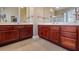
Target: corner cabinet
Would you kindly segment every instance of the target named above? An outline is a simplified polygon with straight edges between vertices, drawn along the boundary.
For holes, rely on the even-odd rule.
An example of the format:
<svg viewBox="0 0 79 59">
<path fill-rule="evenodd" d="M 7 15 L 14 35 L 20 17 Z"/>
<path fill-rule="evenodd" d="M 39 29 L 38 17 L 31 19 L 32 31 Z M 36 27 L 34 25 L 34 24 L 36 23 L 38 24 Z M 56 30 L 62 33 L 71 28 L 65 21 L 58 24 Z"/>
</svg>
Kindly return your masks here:
<svg viewBox="0 0 79 59">
<path fill-rule="evenodd" d="M 73 26 L 72 25 L 38 25 L 38 32 L 39 32 L 39 35 L 42 38 L 48 39 L 49 41 L 51 41 L 52 43 L 54 43 L 64 48 L 68 49 L 67 49 L 72 51 L 73 50 L 73 51 L 77 51 L 78 50 L 79 51 L 79 26 L 73 25 Z M 47 30 L 47 28 L 49 29 Z M 45 26 L 45 28 L 44 27 Z M 46 33 L 44 34 L 44 33 Z M 48 32 L 47 32 L 48 31 Z M 48 34 L 47 34 L 48 33 Z"/>
</svg>

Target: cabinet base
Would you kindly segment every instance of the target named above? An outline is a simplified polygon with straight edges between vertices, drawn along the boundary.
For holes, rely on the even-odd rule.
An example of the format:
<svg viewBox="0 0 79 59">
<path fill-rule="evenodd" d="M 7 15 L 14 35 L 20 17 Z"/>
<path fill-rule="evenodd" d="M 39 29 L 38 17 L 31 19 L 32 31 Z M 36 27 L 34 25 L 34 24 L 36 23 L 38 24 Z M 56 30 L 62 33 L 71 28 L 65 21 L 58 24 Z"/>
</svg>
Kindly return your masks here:
<svg viewBox="0 0 79 59">
<path fill-rule="evenodd" d="M 0 43 L 0 47 L 2 47 L 13 43 L 18 42 L 24 40 L 31 38 L 33 38 L 31 37 L 33 36 L 21 39 L 13 40 L 14 41 L 2 42 Z"/>
<path fill-rule="evenodd" d="M 39 37 L 44 39 L 48 41 L 61 47 L 69 51 L 76 51 L 78 50 L 73 50 L 65 47 L 60 44 L 56 43 L 44 38 L 39 36 Z"/>
</svg>

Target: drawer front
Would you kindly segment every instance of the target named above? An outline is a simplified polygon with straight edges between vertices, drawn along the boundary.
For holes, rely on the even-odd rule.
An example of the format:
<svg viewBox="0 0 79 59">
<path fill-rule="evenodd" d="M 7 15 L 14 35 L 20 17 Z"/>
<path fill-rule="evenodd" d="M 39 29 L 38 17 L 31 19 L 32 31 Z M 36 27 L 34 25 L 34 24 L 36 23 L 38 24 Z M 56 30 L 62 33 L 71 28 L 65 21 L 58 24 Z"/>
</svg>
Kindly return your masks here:
<svg viewBox="0 0 79 59">
<path fill-rule="evenodd" d="M 24 27 L 29 28 L 29 27 L 33 27 L 33 25 L 24 25 Z"/>
<path fill-rule="evenodd" d="M 6 30 L 12 30 L 14 28 L 10 25 L 2 25 L 1 27 L 0 25 L 0 29 L 1 31 Z"/>
<path fill-rule="evenodd" d="M 49 25 L 38 25 L 39 28 L 49 28 L 51 26 Z"/>
<path fill-rule="evenodd" d="M 64 36 L 69 38 L 76 39 L 77 38 L 76 33 L 66 32 L 61 32 L 61 36 Z"/>
<path fill-rule="evenodd" d="M 76 32 L 76 27 L 74 26 L 62 26 L 61 29 L 61 31 L 72 32 Z"/>
<path fill-rule="evenodd" d="M 24 25 L 14 25 L 14 27 L 12 28 L 16 29 L 20 29 L 24 28 Z"/>
<path fill-rule="evenodd" d="M 51 26 L 51 30 L 59 30 L 59 26 Z"/>
<path fill-rule="evenodd" d="M 61 37 L 61 44 L 62 46 L 72 50 L 76 50 L 76 39 L 67 38 L 65 37 Z"/>
</svg>

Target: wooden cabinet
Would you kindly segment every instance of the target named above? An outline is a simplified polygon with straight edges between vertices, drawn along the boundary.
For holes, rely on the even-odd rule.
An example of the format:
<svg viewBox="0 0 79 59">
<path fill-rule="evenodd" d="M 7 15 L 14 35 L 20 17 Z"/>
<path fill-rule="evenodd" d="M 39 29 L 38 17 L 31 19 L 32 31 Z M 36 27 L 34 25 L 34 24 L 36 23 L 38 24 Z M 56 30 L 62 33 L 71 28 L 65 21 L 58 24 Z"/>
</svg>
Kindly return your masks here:
<svg viewBox="0 0 79 59">
<path fill-rule="evenodd" d="M 57 26 L 53 26 L 53 24 L 50 28 L 50 41 L 54 42 L 55 43 L 59 44 L 60 39 L 59 41 L 60 37 L 59 39 L 60 30 L 59 32 L 60 29 L 59 28 L 61 27 Z"/>
<path fill-rule="evenodd" d="M 61 46 L 62 46 L 70 50 L 76 50 L 76 39 L 73 39 L 62 36 L 61 39 Z"/>
<path fill-rule="evenodd" d="M 18 26 L 14 26 L 14 30 L 15 29 L 19 31 L 19 39 L 22 40 L 26 38 L 29 38 L 33 36 L 33 25 L 16 25 Z"/>
<path fill-rule="evenodd" d="M 5 44 L 17 41 L 21 40 L 25 38 L 31 38 L 33 33 L 33 29 L 32 31 L 33 27 L 32 25 L 0 25 L 0 46 Z"/>
<path fill-rule="evenodd" d="M 20 40 L 24 39 L 25 38 L 32 37 L 33 35 L 33 26 L 32 25 L 28 25 L 26 26 L 25 24 L 24 28 L 20 29 Z"/>
<path fill-rule="evenodd" d="M 32 37 L 33 35 L 33 26 L 31 25 L 27 25 L 29 26 L 25 26 L 25 29 L 27 33 L 27 36 L 25 37 Z"/>
<path fill-rule="evenodd" d="M 55 26 L 45 25 L 39 25 L 38 28 L 38 33 L 41 38 L 44 38 L 50 41 L 57 43 L 59 43 L 59 26 Z"/>
<path fill-rule="evenodd" d="M 0 31 L 2 31 L 13 30 L 13 27 L 10 25 L 0 25 Z"/>
<path fill-rule="evenodd" d="M 78 37 L 76 38 L 78 39 L 77 42 L 77 49 L 79 52 L 79 27 L 77 25 L 77 31 L 78 29 L 77 34 Z"/>
<path fill-rule="evenodd" d="M 61 26 L 61 37 L 60 35 L 61 42 L 61 46 L 62 46 L 68 49 L 72 50 L 76 50 L 76 46 L 77 36 L 76 28 L 77 30 L 76 26 Z"/>
<path fill-rule="evenodd" d="M 0 32 L 1 36 L 0 43 L 3 44 L 10 42 L 17 41 L 19 39 L 19 35 L 17 31 L 15 30 L 12 30 L 8 31 L 2 31 Z"/>
<path fill-rule="evenodd" d="M 58 45 L 70 50 L 79 50 L 79 26 L 75 26 L 74 24 L 74 26 L 70 25 L 39 25 L 38 28 L 38 33 L 41 38 L 49 39 L 52 43 L 54 43 L 58 44 Z"/>
<path fill-rule="evenodd" d="M 48 25 L 39 25 L 38 28 L 38 32 L 39 36 L 48 40 L 49 40 L 50 30 L 50 26 Z"/>
<path fill-rule="evenodd" d="M 5 44 L 9 42 L 12 42 L 17 40 L 18 38 L 19 40 L 19 36 L 18 31 L 14 30 L 13 27 L 14 26 L 8 25 L 1 25 L 0 28 L 0 45 Z"/>
<path fill-rule="evenodd" d="M 62 25 L 61 28 L 62 31 L 69 32 L 74 32 L 72 33 L 76 32 L 76 26 L 72 26 L 66 25 Z"/>
</svg>

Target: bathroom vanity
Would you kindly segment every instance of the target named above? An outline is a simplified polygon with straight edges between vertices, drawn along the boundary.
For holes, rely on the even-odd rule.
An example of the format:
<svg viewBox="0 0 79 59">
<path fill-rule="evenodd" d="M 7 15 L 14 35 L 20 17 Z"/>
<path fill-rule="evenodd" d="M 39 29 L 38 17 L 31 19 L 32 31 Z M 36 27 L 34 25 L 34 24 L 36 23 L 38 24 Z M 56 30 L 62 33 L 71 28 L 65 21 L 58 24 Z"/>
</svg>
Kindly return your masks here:
<svg viewBox="0 0 79 59">
<path fill-rule="evenodd" d="M 6 44 L 18 41 L 23 40 L 28 38 L 32 38 L 33 34 L 33 25 L 31 24 L 11 24 L 13 23 L 9 24 L 5 24 L 4 23 L 0 24 L 0 46 L 6 45 Z"/>
<path fill-rule="evenodd" d="M 65 48 L 69 50 L 75 50 L 75 51 L 79 50 L 79 24 L 64 24 L 66 23 L 60 24 L 46 24 L 42 23 L 44 24 L 39 24 L 38 27 L 38 33 L 39 37 L 44 38 L 44 39 L 56 44 Z"/>
</svg>

